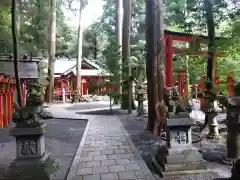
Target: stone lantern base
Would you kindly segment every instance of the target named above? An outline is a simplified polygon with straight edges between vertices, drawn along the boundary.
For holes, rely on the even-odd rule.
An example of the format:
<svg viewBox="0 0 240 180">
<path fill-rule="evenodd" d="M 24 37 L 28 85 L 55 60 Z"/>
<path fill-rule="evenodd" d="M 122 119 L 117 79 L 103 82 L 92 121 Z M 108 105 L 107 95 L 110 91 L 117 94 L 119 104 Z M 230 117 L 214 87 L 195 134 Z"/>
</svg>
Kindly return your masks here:
<svg viewBox="0 0 240 180">
<path fill-rule="evenodd" d="M 192 147 L 192 139 L 191 128 L 196 122 L 192 119 L 188 117 L 183 117 L 186 115 L 182 115 L 178 117 L 177 116 L 166 120 L 165 124 L 167 127 L 167 145 L 160 147 L 157 153 L 153 158 L 153 162 L 156 168 L 159 170 L 163 177 L 190 174 L 200 173 L 207 172 L 205 161 L 203 160 L 202 155 L 198 152 L 198 148 Z"/>
<path fill-rule="evenodd" d="M 10 135 L 15 137 L 16 139 L 16 159 L 20 160 L 21 159 L 38 159 L 44 156 L 45 152 L 45 142 L 44 135 L 46 126 L 44 123 L 44 125 L 34 128 L 14 128 L 10 131 Z"/>
<path fill-rule="evenodd" d="M 50 180 L 54 174 L 57 168 L 57 164 L 55 163 L 54 159 L 47 154 L 45 150 L 45 143 L 44 136 L 46 125 L 42 125 L 42 126 L 34 128 L 13 128 L 9 133 L 16 138 L 16 158 L 11 164 L 6 174 L 4 175 L 5 179 L 18 180 Z"/>
</svg>

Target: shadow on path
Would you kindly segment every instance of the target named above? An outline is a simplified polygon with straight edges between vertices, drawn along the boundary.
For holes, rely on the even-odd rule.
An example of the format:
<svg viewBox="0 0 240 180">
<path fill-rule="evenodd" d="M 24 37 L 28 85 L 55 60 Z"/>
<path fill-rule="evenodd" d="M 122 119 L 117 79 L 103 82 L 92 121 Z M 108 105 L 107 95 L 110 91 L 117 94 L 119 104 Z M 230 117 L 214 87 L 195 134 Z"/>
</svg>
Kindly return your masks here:
<svg viewBox="0 0 240 180">
<path fill-rule="evenodd" d="M 77 149 L 80 142 L 86 126 L 88 121 L 80 120 L 66 120 L 53 119 L 44 122 L 47 124 L 47 131 L 45 136 L 46 144 L 46 148 L 49 154 L 53 156 L 56 160 L 56 161 L 59 166 L 58 170 L 55 177 L 52 179 L 57 180 L 64 180 L 67 175 L 71 165 Z M 7 169 L 10 164 L 15 158 L 15 146 L 16 148 L 15 138 L 9 136 L 9 129 L 0 130 L 0 180 L 1 177 Z"/>
</svg>

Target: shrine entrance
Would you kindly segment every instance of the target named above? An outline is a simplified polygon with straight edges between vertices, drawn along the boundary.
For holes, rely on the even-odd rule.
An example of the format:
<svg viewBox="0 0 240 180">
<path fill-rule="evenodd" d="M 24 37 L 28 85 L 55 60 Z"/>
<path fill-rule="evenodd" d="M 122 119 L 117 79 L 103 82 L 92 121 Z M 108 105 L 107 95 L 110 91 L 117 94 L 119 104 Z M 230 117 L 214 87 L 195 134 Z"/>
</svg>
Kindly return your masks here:
<svg viewBox="0 0 240 180">
<path fill-rule="evenodd" d="M 178 77 L 176 82 L 174 82 L 174 76 L 173 65 L 174 55 L 195 56 L 208 57 L 208 52 L 206 51 L 202 51 L 201 48 L 201 44 L 205 44 L 209 41 L 207 36 L 198 36 L 196 35 L 177 32 L 174 32 L 165 30 L 165 53 L 166 59 L 165 57 L 166 63 L 165 61 L 166 75 L 166 82 L 165 86 L 170 87 L 174 86 L 178 86 L 179 88 L 180 94 L 184 97 L 188 95 L 188 86 L 187 82 L 188 77 L 186 69 L 181 69 L 178 73 Z M 215 74 L 214 72 L 214 77 L 216 81 L 219 79 L 217 75 L 217 67 L 216 69 L 217 63 L 215 58 L 214 63 L 215 64 L 214 68 Z M 226 54 L 223 52 L 216 52 L 216 57 L 220 57 Z M 185 47 L 178 48 L 176 47 L 176 43 L 186 44 L 185 45 Z M 223 38 L 215 38 L 217 42 Z"/>
</svg>

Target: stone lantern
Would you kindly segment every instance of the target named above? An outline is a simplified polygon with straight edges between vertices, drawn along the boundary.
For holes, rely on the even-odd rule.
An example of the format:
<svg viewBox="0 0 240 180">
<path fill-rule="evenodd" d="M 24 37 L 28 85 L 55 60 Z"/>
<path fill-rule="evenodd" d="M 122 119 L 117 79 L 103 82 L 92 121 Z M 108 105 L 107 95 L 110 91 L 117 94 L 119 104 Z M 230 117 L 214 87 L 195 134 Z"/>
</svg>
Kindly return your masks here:
<svg viewBox="0 0 240 180">
<path fill-rule="evenodd" d="M 236 180 L 240 179 L 240 158 L 239 160 L 240 154 L 240 110 L 239 112 L 240 106 L 240 97 L 219 97 L 219 102 L 224 105 L 227 109 L 227 156 L 228 160 L 232 161 L 233 163 L 231 180 Z"/>
<path fill-rule="evenodd" d="M 44 124 L 42 117 L 43 110 L 42 108 L 43 102 L 43 98 L 40 92 L 40 85 L 36 82 L 29 84 L 31 91 L 27 99 L 26 106 L 22 107 L 15 103 L 14 107 L 15 111 L 12 118 L 14 123 L 16 123 L 16 127 L 13 127 L 10 131 L 10 135 L 16 137 L 16 158 L 11 164 L 8 171 L 6 173 L 4 178 L 9 179 L 16 179 L 20 180 L 33 179 L 39 179 L 50 180 L 53 174 L 57 167 L 55 162 L 46 152 L 44 135 L 46 131 L 46 124 Z"/>
<path fill-rule="evenodd" d="M 166 127 L 166 144 L 159 147 L 157 154 L 153 158 L 153 163 L 158 170 L 162 174 L 163 178 L 170 176 L 177 176 L 187 174 L 201 173 L 206 171 L 205 161 L 203 160 L 202 155 L 198 152 L 198 148 L 192 146 L 192 128 L 196 123 L 196 121 L 190 117 L 188 110 L 181 112 L 176 112 L 176 103 L 174 103 L 174 98 L 179 99 L 175 91 L 173 93 L 170 88 L 165 94 L 165 101 L 168 107 L 168 115 L 160 120 L 164 127 Z"/>
<path fill-rule="evenodd" d="M 144 97 L 144 86 L 140 84 L 140 85 L 137 86 L 137 92 L 136 90 L 137 96 L 136 98 L 138 102 L 138 115 L 141 116 L 144 114 L 144 106 L 143 102 L 147 99 Z"/>
</svg>

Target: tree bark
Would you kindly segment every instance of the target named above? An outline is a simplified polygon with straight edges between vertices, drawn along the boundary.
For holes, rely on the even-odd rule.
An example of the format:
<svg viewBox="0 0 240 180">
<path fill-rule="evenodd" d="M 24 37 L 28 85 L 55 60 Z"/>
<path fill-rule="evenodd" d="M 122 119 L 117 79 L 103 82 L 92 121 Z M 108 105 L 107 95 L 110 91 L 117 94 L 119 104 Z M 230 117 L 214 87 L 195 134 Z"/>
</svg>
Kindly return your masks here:
<svg viewBox="0 0 240 180">
<path fill-rule="evenodd" d="M 213 16 L 213 5 L 211 1 L 209 0 L 205 0 L 206 16 L 207 21 L 208 39 L 209 39 L 208 46 L 208 55 L 209 53 L 207 64 L 207 74 L 208 80 L 212 81 L 212 83 L 215 83 L 214 71 L 214 67 L 215 55 L 216 50 L 215 45 L 216 47 L 215 40 L 215 26 Z"/>
<path fill-rule="evenodd" d="M 164 9 L 163 0 L 157 0 L 158 5 L 157 6 L 157 45 L 155 48 L 157 47 L 157 58 L 158 58 L 157 62 L 158 82 L 158 97 L 159 102 L 162 102 L 163 100 L 164 91 L 165 81 L 165 48 L 164 29 Z"/>
<path fill-rule="evenodd" d="M 49 35 L 49 44 L 48 53 L 49 57 L 48 66 L 48 73 L 49 81 L 48 88 L 45 89 L 47 90 L 46 101 L 47 103 L 51 103 L 53 102 L 54 82 L 54 70 L 55 62 L 56 44 L 56 0 L 50 0 L 50 18 Z"/>
<path fill-rule="evenodd" d="M 157 106 L 158 96 L 158 92 L 157 71 L 157 59 L 158 61 L 157 52 L 157 23 L 156 25 L 157 19 L 157 1 L 159 0 L 147 0 L 146 3 L 146 28 L 147 26 L 146 33 L 146 46 L 147 50 L 146 55 L 146 65 L 147 83 L 148 103 L 148 124 L 147 126 L 148 130 L 153 131 L 154 129 L 154 123 L 156 119 L 156 114 L 155 107 Z"/>
<path fill-rule="evenodd" d="M 80 85 L 82 85 L 81 80 L 81 71 L 82 55 L 82 41 L 83 35 L 82 18 L 82 14 L 83 4 L 82 0 L 80 0 L 79 13 L 79 19 L 78 36 L 78 45 L 77 43 L 78 48 L 76 66 L 76 77 L 77 75 L 76 82 L 76 87 L 77 95 L 80 97 L 82 94 L 82 89 L 81 91 L 82 86 Z"/>
<path fill-rule="evenodd" d="M 22 6 L 21 2 L 22 4 L 22 0 L 17 0 L 16 3 L 16 31 L 18 35 L 18 39 L 19 38 L 21 25 L 21 21 L 22 19 L 21 18 Z"/>
<path fill-rule="evenodd" d="M 119 76 L 117 82 L 118 80 L 118 85 L 119 87 L 117 89 L 117 93 L 119 93 L 119 96 L 122 92 L 121 77 L 122 72 L 121 74 L 121 72 L 122 58 L 121 60 L 122 54 L 122 32 L 123 16 L 122 17 L 123 9 L 123 0 L 116 0 L 116 26 L 115 24 L 116 30 L 116 38 L 118 43 L 120 47 L 119 48 L 120 58 L 118 63 L 119 65 Z M 114 99 L 115 102 L 113 103 L 118 104 L 119 99 Z"/>
<path fill-rule="evenodd" d="M 18 35 L 17 30 L 18 32 L 17 25 L 17 15 L 16 11 L 17 7 L 17 3 L 16 0 L 12 0 L 12 9 L 11 13 L 12 17 L 12 28 L 13 46 L 14 66 L 15 78 L 16 84 L 17 96 L 17 100 L 20 107 L 21 108 L 23 107 L 22 100 L 21 90 L 19 74 L 18 73 L 18 52 Z"/>
<path fill-rule="evenodd" d="M 204 0 L 204 2 L 206 10 L 206 16 L 207 24 L 208 38 L 209 42 L 208 43 L 208 52 L 207 71 L 207 80 L 212 82 L 211 83 L 212 87 L 215 88 L 215 63 L 216 59 L 215 55 L 216 51 L 215 34 L 215 25 L 213 15 L 213 2 L 209 0 Z M 207 124 L 209 131 L 209 132 L 208 136 L 211 137 L 219 139 L 219 133 L 218 124 L 217 120 L 209 115 L 206 115 L 206 117 L 205 122 L 207 119 Z M 209 106 L 209 108 L 213 108 L 214 107 L 214 103 L 208 102 L 206 103 L 213 104 L 212 106 Z M 207 85 L 208 90 L 212 91 L 211 90 L 209 85 L 209 88 Z"/>
<path fill-rule="evenodd" d="M 93 56 L 94 60 L 97 60 L 98 52 L 98 47 L 97 38 L 97 34 L 95 31 L 93 36 L 95 37 L 93 37 L 94 51 Z"/>
<path fill-rule="evenodd" d="M 155 95 L 155 99 L 158 94 L 158 101 L 154 108 L 156 112 L 156 115 L 155 120 L 153 133 L 158 136 L 160 133 L 159 121 L 161 121 L 161 118 L 165 118 L 163 113 L 165 108 L 165 104 L 163 98 L 164 94 L 165 80 L 165 47 L 164 28 L 164 9 L 163 0 L 157 0 L 156 3 L 157 3 L 156 7 L 157 15 L 156 23 L 157 27 L 156 26 L 157 32 L 157 36 L 156 38 L 157 44 L 154 48 L 154 52 L 156 52 L 157 60 L 157 85 L 158 85 L 157 89 L 157 93 Z M 156 80 L 156 78 L 153 79 Z"/>
<path fill-rule="evenodd" d="M 128 109 L 130 113 L 131 109 L 135 109 L 133 98 L 130 82 L 128 81 L 132 81 L 132 78 L 130 76 L 129 65 L 130 67 L 130 59 L 129 61 L 130 55 L 130 33 L 131 27 L 132 9 L 132 0 L 128 0 L 123 2 L 124 11 L 123 20 L 123 27 L 122 46 L 122 76 L 123 82 L 122 91 L 123 89 L 122 98 L 122 109 Z M 132 103 L 129 103 L 129 98 L 133 99 L 132 100 Z"/>
</svg>

